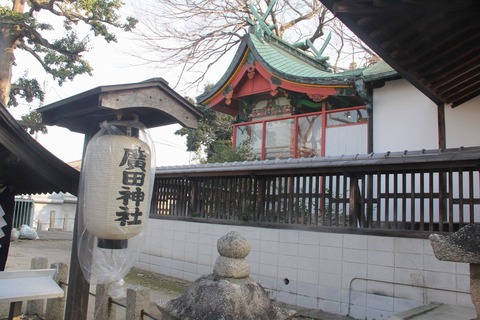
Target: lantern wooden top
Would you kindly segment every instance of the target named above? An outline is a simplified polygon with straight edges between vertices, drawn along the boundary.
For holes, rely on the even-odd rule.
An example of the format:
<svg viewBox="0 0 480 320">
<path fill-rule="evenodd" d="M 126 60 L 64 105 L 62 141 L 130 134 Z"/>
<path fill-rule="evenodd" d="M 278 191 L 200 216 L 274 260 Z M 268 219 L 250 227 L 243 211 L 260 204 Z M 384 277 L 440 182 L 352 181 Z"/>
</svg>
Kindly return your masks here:
<svg viewBox="0 0 480 320">
<path fill-rule="evenodd" d="M 146 127 L 150 128 L 178 123 L 186 127 L 196 128 L 202 114 L 198 109 L 168 86 L 167 82 L 161 78 L 155 78 L 141 82 L 117 85 L 101 86 L 45 106 L 38 109 L 42 116 L 42 122 L 47 125 L 55 125 L 67 128 L 72 131 L 82 133 L 94 132 L 98 130 L 98 124 L 105 120 L 116 120 L 119 113 L 128 118 L 132 114 L 138 115 L 139 119 Z"/>
</svg>

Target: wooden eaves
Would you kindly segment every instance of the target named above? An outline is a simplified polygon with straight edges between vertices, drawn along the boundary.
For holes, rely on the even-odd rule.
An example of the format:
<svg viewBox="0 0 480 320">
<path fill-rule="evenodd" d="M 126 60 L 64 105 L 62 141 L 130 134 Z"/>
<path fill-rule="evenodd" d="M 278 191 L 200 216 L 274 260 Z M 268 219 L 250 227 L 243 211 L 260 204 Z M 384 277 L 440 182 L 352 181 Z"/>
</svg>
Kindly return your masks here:
<svg viewBox="0 0 480 320">
<path fill-rule="evenodd" d="M 28 194 L 62 192 L 67 192 L 77 195 L 79 179 L 79 172 L 62 161 L 52 154 L 42 146 L 29 134 L 24 129 L 13 117 L 1 103 L 0 105 L 0 185 L 12 188 L 15 194 Z"/>
<path fill-rule="evenodd" d="M 476 0 L 430 0 L 418 1 L 400 0 L 396 1 L 376 0 L 320 0 L 331 12 L 385 61 L 422 92 L 436 104 L 450 104 L 455 107 L 478 96 L 480 92 L 480 18 L 480 2 Z"/>
</svg>

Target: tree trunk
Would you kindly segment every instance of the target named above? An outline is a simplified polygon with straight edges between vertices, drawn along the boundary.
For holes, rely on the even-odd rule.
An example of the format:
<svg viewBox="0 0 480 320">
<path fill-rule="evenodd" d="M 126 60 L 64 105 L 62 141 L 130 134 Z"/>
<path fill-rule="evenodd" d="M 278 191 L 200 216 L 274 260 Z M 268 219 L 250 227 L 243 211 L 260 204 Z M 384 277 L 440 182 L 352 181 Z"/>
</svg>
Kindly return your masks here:
<svg viewBox="0 0 480 320">
<path fill-rule="evenodd" d="M 0 39 L 0 101 L 6 107 L 9 101 L 9 96 L 11 84 L 12 72 L 12 67 L 15 60 L 12 47 L 6 47 L 4 39 Z"/>
<path fill-rule="evenodd" d="M 14 31 L 8 30 L 8 25 L 2 29 L 0 33 L 0 101 L 6 107 L 10 99 L 9 98 L 11 86 L 12 74 L 12 67 L 14 63 L 15 59 L 14 53 L 15 45 L 17 40 L 17 36 Z M 13 11 L 19 13 L 23 13 L 25 9 L 25 0 L 14 0 L 12 8 Z"/>
</svg>

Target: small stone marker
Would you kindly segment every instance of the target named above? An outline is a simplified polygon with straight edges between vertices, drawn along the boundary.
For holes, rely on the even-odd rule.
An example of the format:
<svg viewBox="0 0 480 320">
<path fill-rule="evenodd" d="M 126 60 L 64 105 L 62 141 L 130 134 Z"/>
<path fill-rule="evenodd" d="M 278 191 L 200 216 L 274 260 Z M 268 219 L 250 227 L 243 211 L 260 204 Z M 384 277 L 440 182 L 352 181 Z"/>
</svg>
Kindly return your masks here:
<svg viewBox="0 0 480 320">
<path fill-rule="evenodd" d="M 470 286 L 471 298 L 477 312 L 477 320 L 480 320 L 480 224 L 469 224 L 450 236 L 445 236 L 437 234 L 431 234 L 429 237 L 432 248 L 436 258 L 442 261 L 447 261 L 465 263 L 470 263 Z"/>
<path fill-rule="evenodd" d="M 238 279 L 247 278 L 250 274 L 250 267 L 245 259 L 248 255 L 250 251 L 250 245 L 248 241 L 244 236 L 237 232 L 233 231 L 220 238 L 217 242 L 217 250 L 220 255 L 217 259 L 213 271 L 215 275 L 222 277 Z"/>
</svg>

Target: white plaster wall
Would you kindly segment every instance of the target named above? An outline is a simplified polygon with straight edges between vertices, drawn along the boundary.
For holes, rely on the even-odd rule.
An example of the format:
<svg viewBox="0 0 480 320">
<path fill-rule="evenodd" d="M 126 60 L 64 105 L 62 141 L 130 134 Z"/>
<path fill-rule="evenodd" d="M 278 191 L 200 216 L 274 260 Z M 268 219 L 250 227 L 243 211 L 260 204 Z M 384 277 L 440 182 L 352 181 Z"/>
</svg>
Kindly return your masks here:
<svg viewBox="0 0 480 320">
<path fill-rule="evenodd" d="M 326 156 L 350 155 L 359 154 L 366 154 L 368 150 L 367 147 L 368 125 L 361 125 L 343 126 L 328 128 L 326 130 Z"/>
<path fill-rule="evenodd" d="M 447 148 L 454 148 L 463 146 L 465 147 L 480 146 L 480 96 L 454 108 L 447 106 L 445 108 L 446 145 Z"/>
<path fill-rule="evenodd" d="M 386 82 L 384 87 L 374 90 L 373 99 L 373 146 L 374 152 L 432 149 L 438 149 L 437 107 L 434 103 L 404 79 Z"/>
<path fill-rule="evenodd" d="M 39 221 L 41 221 L 41 230 L 48 230 L 51 228 L 60 229 L 64 229 L 64 226 L 68 227 L 63 231 L 73 231 L 76 211 L 77 198 L 73 195 L 61 193 L 55 193 L 51 194 L 33 195 L 32 198 L 34 202 L 34 227 L 38 229 L 39 227 Z M 50 225 L 51 211 L 54 211 L 54 226 Z"/>
<path fill-rule="evenodd" d="M 432 302 L 437 302 L 473 307 L 469 293 L 469 265 L 465 264 L 438 261 L 434 256 L 428 240 L 327 233 L 210 224 L 154 219 L 150 219 L 147 234 L 147 243 L 135 267 L 191 281 L 205 274 L 210 274 L 218 254 L 216 246 L 217 239 L 234 229 L 247 237 L 251 245 L 251 252 L 247 258 L 252 270 L 251 276 L 265 288 L 273 299 L 303 307 L 321 309 L 328 312 L 346 315 L 359 319 L 386 319 L 395 313 Z M 288 286 L 283 282 L 286 277 L 290 280 Z"/>
</svg>

